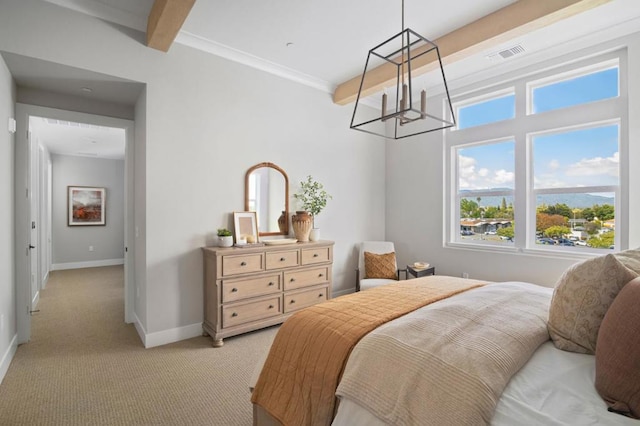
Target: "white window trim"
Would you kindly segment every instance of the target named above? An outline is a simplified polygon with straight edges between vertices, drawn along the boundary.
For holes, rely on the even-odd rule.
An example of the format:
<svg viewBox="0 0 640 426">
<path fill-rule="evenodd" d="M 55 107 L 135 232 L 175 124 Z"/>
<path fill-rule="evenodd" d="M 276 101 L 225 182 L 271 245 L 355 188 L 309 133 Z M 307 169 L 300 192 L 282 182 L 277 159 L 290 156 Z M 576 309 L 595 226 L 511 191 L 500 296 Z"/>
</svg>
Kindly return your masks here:
<svg viewBox="0 0 640 426">
<path fill-rule="evenodd" d="M 615 247 L 619 250 L 628 248 L 629 239 L 628 144 L 628 105 L 625 101 L 628 91 L 627 52 L 625 48 L 597 55 L 591 54 L 588 58 L 568 61 L 557 60 L 554 67 L 547 62 L 537 70 L 528 69 L 521 76 L 502 83 L 489 86 L 479 83 L 473 88 L 451 97 L 455 110 L 460 106 L 514 91 L 516 95 L 515 119 L 496 122 L 491 124 L 444 132 L 445 172 L 443 246 L 471 250 L 523 253 L 536 256 L 575 259 L 587 258 L 605 253 L 602 249 L 583 247 L 578 251 L 565 247 L 538 247 L 535 243 L 535 216 L 535 209 L 529 208 L 535 201 L 531 171 L 530 139 L 532 134 L 538 135 L 547 132 L 555 132 L 559 129 L 582 128 L 598 123 L 619 122 L 619 184 L 617 188 L 605 187 L 606 192 L 615 192 L 616 230 Z M 515 155 L 514 218 L 517 236 L 522 234 L 527 238 L 515 237 L 513 246 L 471 243 L 458 239 L 460 226 L 456 148 L 462 146 L 473 146 L 468 142 L 473 139 L 479 143 L 515 139 Z M 610 68 L 612 63 L 619 63 L 619 96 L 571 107 L 535 114 L 529 114 L 528 95 L 533 83 L 560 81 L 563 77 L 584 75 L 590 67 L 594 70 Z"/>
</svg>

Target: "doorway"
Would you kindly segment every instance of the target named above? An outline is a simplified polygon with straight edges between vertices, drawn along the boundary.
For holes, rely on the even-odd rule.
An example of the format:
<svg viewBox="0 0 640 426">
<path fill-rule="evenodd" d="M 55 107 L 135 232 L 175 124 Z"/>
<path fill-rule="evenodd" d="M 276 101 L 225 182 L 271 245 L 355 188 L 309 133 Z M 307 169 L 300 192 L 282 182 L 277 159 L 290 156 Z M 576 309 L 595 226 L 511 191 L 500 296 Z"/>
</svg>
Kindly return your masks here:
<svg viewBox="0 0 640 426">
<path fill-rule="evenodd" d="M 48 272 L 55 269 L 68 269 L 124 263 L 124 322 L 133 323 L 134 302 L 133 257 L 134 253 L 133 226 L 133 142 L 134 122 L 129 120 L 17 103 L 16 110 L 18 129 L 16 144 L 16 257 L 18 343 L 29 342 L 31 327 L 31 314 L 35 310 L 40 291 L 45 285 Z M 124 161 L 121 170 L 123 174 L 120 188 L 112 188 L 112 197 L 105 199 L 103 214 L 108 214 L 109 201 L 117 204 L 123 216 L 122 223 L 110 229 L 121 232 L 120 239 L 115 239 L 122 257 L 111 256 L 107 259 L 91 260 L 91 256 L 76 262 L 60 261 L 61 257 L 55 257 L 56 247 L 52 245 L 54 230 L 60 239 L 66 239 L 69 250 L 86 250 L 90 253 L 110 245 L 113 254 L 114 239 L 105 238 L 106 222 L 104 227 L 82 226 L 87 232 L 67 233 L 80 230 L 71 228 L 67 212 L 67 187 L 80 179 L 76 177 L 65 184 L 63 175 L 59 176 L 52 173 L 56 158 L 64 159 L 69 164 L 82 164 L 81 157 L 89 157 L 85 163 L 96 160 L 90 150 L 78 151 L 78 147 L 67 146 L 67 154 L 75 151 L 76 155 L 64 155 L 64 145 L 47 147 L 47 130 L 62 132 L 83 129 L 110 131 L 121 134 L 122 150 L 120 154 L 111 152 L 111 157 L 120 155 Z M 90 173 L 97 174 L 99 162 L 90 165 Z M 98 137 L 84 142 L 90 144 L 99 144 Z M 94 182 L 101 182 L 98 176 Z"/>
</svg>

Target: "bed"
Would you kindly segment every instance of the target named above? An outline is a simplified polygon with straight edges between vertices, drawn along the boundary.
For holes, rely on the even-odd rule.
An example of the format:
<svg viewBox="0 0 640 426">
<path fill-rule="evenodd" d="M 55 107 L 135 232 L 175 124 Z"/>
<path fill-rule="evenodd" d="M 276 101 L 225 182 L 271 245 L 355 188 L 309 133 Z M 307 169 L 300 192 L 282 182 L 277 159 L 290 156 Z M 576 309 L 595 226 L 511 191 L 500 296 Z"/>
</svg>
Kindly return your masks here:
<svg viewBox="0 0 640 426">
<path fill-rule="evenodd" d="M 357 308 L 358 299 L 375 296 L 371 290 L 335 299 L 337 305 L 320 306 L 313 309 L 328 309 L 328 322 L 317 321 L 318 312 L 307 311 L 308 317 L 299 319 L 304 324 L 313 323 L 316 332 L 283 324 L 264 364 L 257 368 L 252 382 L 255 425 L 282 424 L 346 425 L 429 424 L 557 425 L 574 424 L 640 425 L 640 421 L 607 411 L 607 405 L 594 387 L 595 355 L 567 352 L 556 348 L 549 338 L 546 324 L 554 290 L 522 282 L 490 283 L 442 276 L 421 278 L 384 286 L 376 297 L 382 300 L 396 300 L 408 287 L 418 292 L 407 297 L 411 302 L 407 312 L 394 314 L 362 332 L 352 347 L 344 349 L 327 337 L 331 334 L 345 336 L 344 323 L 351 322 L 355 312 L 373 310 L 374 320 L 384 316 L 383 302 L 372 302 L 364 308 Z M 422 295 L 427 287 L 450 293 Z M 344 354 L 344 359 L 332 365 L 334 354 L 339 358 Z M 638 273 L 629 273 L 619 279 L 634 278 Z"/>
</svg>

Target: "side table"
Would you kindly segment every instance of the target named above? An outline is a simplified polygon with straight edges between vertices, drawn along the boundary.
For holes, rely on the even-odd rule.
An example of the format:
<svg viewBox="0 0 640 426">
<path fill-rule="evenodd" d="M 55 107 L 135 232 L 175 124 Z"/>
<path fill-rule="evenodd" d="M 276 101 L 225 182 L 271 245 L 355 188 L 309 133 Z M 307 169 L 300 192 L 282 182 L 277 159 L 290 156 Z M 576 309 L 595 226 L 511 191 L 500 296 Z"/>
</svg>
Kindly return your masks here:
<svg viewBox="0 0 640 426">
<path fill-rule="evenodd" d="M 409 274 L 416 278 L 422 277 L 425 276 L 435 275 L 435 266 L 431 266 L 427 268 L 423 268 L 419 269 L 411 265 L 407 265 L 406 269 L 408 273 Z"/>
</svg>

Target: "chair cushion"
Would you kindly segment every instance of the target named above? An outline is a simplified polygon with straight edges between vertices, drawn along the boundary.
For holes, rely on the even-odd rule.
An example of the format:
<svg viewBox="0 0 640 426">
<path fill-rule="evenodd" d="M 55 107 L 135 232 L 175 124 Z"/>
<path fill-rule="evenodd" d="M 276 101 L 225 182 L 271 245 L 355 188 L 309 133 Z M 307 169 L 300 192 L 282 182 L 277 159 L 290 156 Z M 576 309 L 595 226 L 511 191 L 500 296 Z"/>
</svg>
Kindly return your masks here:
<svg viewBox="0 0 640 426">
<path fill-rule="evenodd" d="M 549 311 L 548 329 L 555 346 L 563 350 L 572 352 L 594 354 L 596 347 L 599 327 L 609 307 L 622 287 L 628 282 L 639 275 L 627 268 L 612 253 L 581 262 L 570 267 L 561 277 L 555 288 Z"/>
<path fill-rule="evenodd" d="M 636 278 L 624 286 L 611 305 L 602 322 L 598 336 L 598 344 L 596 348 L 596 374 L 595 385 L 598 392 L 612 409 L 623 414 L 636 418 L 640 417 L 640 332 L 640 308 L 640 278 Z"/>
<path fill-rule="evenodd" d="M 397 276 L 395 252 L 380 254 L 373 253 L 365 251 L 364 253 L 365 273 L 365 278 L 383 278 L 396 280 Z"/>
</svg>

